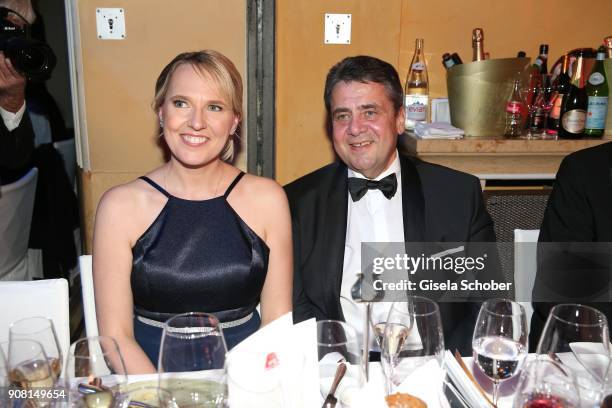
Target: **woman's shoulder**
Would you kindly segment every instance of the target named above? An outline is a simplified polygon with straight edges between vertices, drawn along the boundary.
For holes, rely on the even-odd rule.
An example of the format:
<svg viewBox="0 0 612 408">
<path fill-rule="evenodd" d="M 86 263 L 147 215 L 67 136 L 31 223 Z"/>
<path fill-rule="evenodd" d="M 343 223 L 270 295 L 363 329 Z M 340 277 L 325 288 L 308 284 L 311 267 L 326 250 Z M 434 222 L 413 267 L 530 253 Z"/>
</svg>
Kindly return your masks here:
<svg viewBox="0 0 612 408">
<path fill-rule="evenodd" d="M 243 193 L 252 196 L 256 196 L 258 200 L 282 200 L 286 201 L 286 196 L 283 189 L 275 180 L 268 178 L 254 175 L 246 173 L 238 185 L 242 184 L 241 189 Z"/>
<path fill-rule="evenodd" d="M 166 200 L 165 196 L 161 194 L 145 181 L 139 178 L 125 183 L 114 186 L 107 190 L 102 196 L 97 209 L 104 209 L 114 211 L 119 211 L 123 212 L 145 208 L 149 205 L 157 206 L 162 202 Z M 155 179 L 154 172 L 147 174 L 147 177 Z"/>
</svg>

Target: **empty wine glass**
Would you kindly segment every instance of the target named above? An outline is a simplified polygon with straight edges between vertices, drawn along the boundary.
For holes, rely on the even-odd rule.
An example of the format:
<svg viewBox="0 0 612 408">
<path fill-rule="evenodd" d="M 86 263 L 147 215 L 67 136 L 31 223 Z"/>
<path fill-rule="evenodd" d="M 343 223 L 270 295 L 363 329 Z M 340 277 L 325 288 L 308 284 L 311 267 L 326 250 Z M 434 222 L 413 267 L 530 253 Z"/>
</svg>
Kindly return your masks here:
<svg viewBox="0 0 612 408">
<path fill-rule="evenodd" d="M 580 402 L 574 376 L 571 371 L 565 369 L 554 361 L 537 359 L 527 364 L 521 373 L 517 387 L 513 403 L 513 408 L 577 408 Z"/>
<path fill-rule="evenodd" d="M 605 385 L 610 357 L 609 329 L 606 316 L 598 310 L 588 306 L 577 304 L 561 304 L 553 307 L 550 312 L 537 346 L 536 353 L 542 358 L 546 358 L 558 362 L 574 373 L 580 393 L 581 400 L 584 405 L 595 403 L 601 398 L 601 389 Z"/>
<path fill-rule="evenodd" d="M 18 339 L 29 339 L 37 341 L 41 344 L 48 359 L 55 381 L 59 378 L 62 370 L 63 356 L 52 320 L 45 317 L 38 316 L 21 319 L 12 323 L 9 327 L 9 342 Z"/>
<path fill-rule="evenodd" d="M 117 403 L 119 398 L 127 383 L 127 375 L 123 359 L 118 344 L 112 337 L 102 336 L 82 338 L 71 345 L 67 357 L 65 373 L 65 388 L 70 390 L 69 397 L 72 406 L 101 407 L 109 407 Z"/>
<path fill-rule="evenodd" d="M 44 388 L 49 389 L 54 385 L 55 381 L 48 359 L 41 344 L 36 341 L 28 339 L 17 339 L 9 342 L 8 361 L 8 379 L 11 385 L 23 390 L 30 390 L 38 388 Z M 35 407 L 46 407 L 50 405 L 50 399 L 37 399 L 30 400 Z"/>
<path fill-rule="evenodd" d="M 343 404 L 349 406 L 353 403 L 352 399 L 364 384 L 364 376 L 359 339 L 355 331 L 351 326 L 344 322 L 333 320 L 323 320 L 317 322 L 317 340 L 319 367 L 320 389 L 323 397 L 327 396 L 340 364 L 345 364 L 346 371 L 335 392 L 336 398 Z"/>
<path fill-rule="evenodd" d="M 527 354 L 527 327 L 525 310 L 519 303 L 505 299 L 491 299 L 484 302 L 480 309 L 474 330 L 472 345 L 474 361 L 483 373 L 493 381 L 493 404 L 497 405 L 499 387 L 500 383 L 510 378 L 519 372 Z"/>
<path fill-rule="evenodd" d="M 441 363 L 444 351 L 444 343 L 442 326 L 438 304 L 426 298 L 417 296 L 409 296 L 406 302 L 396 302 L 392 305 L 388 315 L 381 346 L 382 352 L 381 360 L 387 379 L 387 390 L 390 394 L 413 372 L 419 367 L 424 365 L 433 360 Z"/>
<path fill-rule="evenodd" d="M 192 312 L 175 316 L 165 322 L 161 340 L 159 362 L 158 366 L 160 387 L 169 391 L 179 406 L 188 405 L 194 405 L 206 407 L 224 407 L 227 401 L 226 357 L 227 347 L 217 318 L 211 314 Z"/>
</svg>

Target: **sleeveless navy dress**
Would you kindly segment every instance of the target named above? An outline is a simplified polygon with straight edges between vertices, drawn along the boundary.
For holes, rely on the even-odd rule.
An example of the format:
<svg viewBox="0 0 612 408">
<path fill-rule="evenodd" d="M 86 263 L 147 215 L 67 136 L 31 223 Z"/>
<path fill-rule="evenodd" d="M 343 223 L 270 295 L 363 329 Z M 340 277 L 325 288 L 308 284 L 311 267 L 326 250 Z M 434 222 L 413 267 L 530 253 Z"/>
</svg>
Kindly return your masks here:
<svg viewBox="0 0 612 408">
<path fill-rule="evenodd" d="M 269 247 L 240 217 L 228 203 L 227 198 L 244 173 L 240 172 L 222 196 L 200 201 L 186 200 L 173 196 L 147 177 L 140 177 L 169 199 L 153 223 L 137 241 L 132 249 L 133 259 L 131 278 L 134 308 L 134 332 L 136 340 L 154 364 L 157 365 L 162 331 L 160 323 L 177 314 L 189 312 L 207 312 L 215 315 L 222 323 L 223 331 L 229 350 L 260 327 L 260 318 L 255 308 L 259 302 L 268 267 Z"/>
</svg>

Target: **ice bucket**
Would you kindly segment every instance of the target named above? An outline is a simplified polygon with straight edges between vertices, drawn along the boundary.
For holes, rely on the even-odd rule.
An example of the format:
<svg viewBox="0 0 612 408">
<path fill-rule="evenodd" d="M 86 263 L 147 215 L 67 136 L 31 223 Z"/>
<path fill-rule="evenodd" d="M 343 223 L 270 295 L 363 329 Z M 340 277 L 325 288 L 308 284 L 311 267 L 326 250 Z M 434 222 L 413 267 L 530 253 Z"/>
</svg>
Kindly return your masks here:
<svg viewBox="0 0 612 408">
<path fill-rule="evenodd" d="M 514 80 L 521 78 L 522 84 L 526 82 L 533 70 L 530 66 L 530 58 L 504 58 L 472 62 L 453 66 L 447 72 L 447 85 L 452 125 L 464 130 L 467 136 L 482 137 L 500 136 L 504 134 L 505 120 L 505 105 L 511 93 Z"/>
</svg>

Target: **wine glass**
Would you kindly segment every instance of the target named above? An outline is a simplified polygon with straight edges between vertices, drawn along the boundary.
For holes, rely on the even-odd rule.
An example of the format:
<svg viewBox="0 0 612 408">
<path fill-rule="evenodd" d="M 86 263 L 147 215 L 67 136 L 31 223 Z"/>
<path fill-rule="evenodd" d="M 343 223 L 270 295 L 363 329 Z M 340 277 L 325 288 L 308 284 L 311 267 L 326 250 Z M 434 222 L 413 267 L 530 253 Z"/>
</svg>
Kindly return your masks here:
<svg viewBox="0 0 612 408">
<path fill-rule="evenodd" d="M 44 388 L 49 389 L 54 385 L 55 381 L 48 359 L 41 344 L 36 341 L 28 339 L 17 339 L 9 342 L 8 362 L 8 379 L 11 384 L 19 389 L 28 390 L 39 388 Z M 35 407 L 46 407 L 50 405 L 50 399 L 40 399 L 36 398 L 31 401 Z"/>
<path fill-rule="evenodd" d="M 114 338 L 106 336 L 95 336 L 80 339 L 71 345 L 67 356 L 65 374 L 65 388 L 70 390 L 69 397 L 71 405 L 93 407 L 91 406 L 109 407 L 117 403 L 127 383 L 127 374 L 122 356 L 118 345 Z"/>
<path fill-rule="evenodd" d="M 589 404 L 598 401 L 601 397 L 601 389 L 605 386 L 610 358 L 609 328 L 606 316 L 598 310 L 588 306 L 577 304 L 559 304 L 552 308 L 547 319 L 537 347 L 536 352 L 540 357 L 556 361 L 574 373 L 580 393 L 582 404 Z"/>
<path fill-rule="evenodd" d="M 550 407 L 577 408 L 580 402 L 574 376 L 571 371 L 565 369 L 559 364 L 550 360 L 536 359 L 527 364 L 520 376 L 513 403 L 513 408 L 543 408 Z"/>
<path fill-rule="evenodd" d="M 116 400 L 112 408 L 132 408 L 136 407 L 153 408 L 177 408 L 173 401 L 171 393 L 168 391 L 158 387 L 148 386 L 144 386 L 124 391 Z"/>
<path fill-rule="evenodd" d="M 480 309 L 474 330 L 472 345 L 474 361 L 482 372 L 493 381 L 493 405 L 497 404 L 499 388 L 500 383 L 510 378 L 520 371 L 528 350 L 527 345 L 528 337 L 526 317 L 524 307 L 518 303 L 507 299 L 489 299 L 483 303 Z"/>
<path fill-rule="evenodd" d="M 206 313 L 192 312 L 174 316 L 165 322 L 162 335 L 158 367 L 160 387 L 170 391 L 178 406 L 187 405 L 194 405 L 208 407 L 224 407 L 227 401 L 226 358 L 227 349 L 223 334 L 216 317 Z"/>
<path fill-rule="evenodd" d="M 385 326 L 381 349 L 382 353 L 381 360 L 387 379 L 387 389 L 390 395 L 413 371 L 435 359 L 439 365 L 443 360 L 444 347 L 443 331 L 438 304 L 426 298 L 417 296 L 408 296 L 407 302 L 394 302 L 389 312 Z"/>
<path fill-rule="evenodd" d="M 328 393 L 341 364 L 345 365 L 346 371 L 336 390 L 335 395 L 339 402 L 348 405 L 352 405 L 352 399 L 364 385 L 364 375 L 359 340 L 355 330 L 345 322 L 333 320 L 323 320 L 317 322 L 317 340 L 319 367 L 320 389 L 323 397 L 326 397 Z"/>
<path fill-rule="evenodd" d="M 37 341 L 41 344 L 48 359 L 55 380 L 57 380 L 61 374 L 63 361 L 62 353 L 53 323 L 51 319 L 44 317 L 38 316 L 21 319 L 12 323 L 9 327 L 9 342 L 19 339 L 31 339 Z"/>
</svg>

